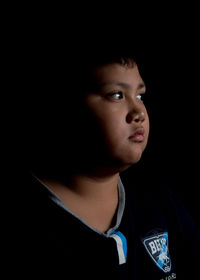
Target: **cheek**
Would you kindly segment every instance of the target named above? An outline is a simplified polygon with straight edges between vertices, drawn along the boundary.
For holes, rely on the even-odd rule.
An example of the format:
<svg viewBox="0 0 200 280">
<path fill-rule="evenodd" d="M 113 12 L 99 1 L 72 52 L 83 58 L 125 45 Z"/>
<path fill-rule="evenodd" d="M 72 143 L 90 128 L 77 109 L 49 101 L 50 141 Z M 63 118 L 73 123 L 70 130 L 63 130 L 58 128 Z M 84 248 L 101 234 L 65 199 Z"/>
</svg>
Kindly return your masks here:
<svg viewBox="0 0 200 280">
<path fill-rule="evenodd" d="M 102 124 L 101 125 L 103 131 L 104 137 L 107 143 L 114 146 L 119 145 L 127 136 L 128 138 L 126 125 L 125 118 L 120 117 L 118 117 L 122 115 L 118 114 L 116 115 L 108 117 L 110 118 L 105 118 Z"/>
<path fill-rule="evenodd" d="M 92 117 L 95 121 L 96 122 L 96 126 L 100 129 L 100 132 L 105 140 L 108 141 L 114 141 L 120 137 L 125 125 L 126 120 L 125 119 L 125 113 L 122 111 L 124 110 L 114 109 L 110 106 L 106 107 L 102 105 L 103 106 L 98 106 L 95 111 L 92 111 Z"/>
</svg>

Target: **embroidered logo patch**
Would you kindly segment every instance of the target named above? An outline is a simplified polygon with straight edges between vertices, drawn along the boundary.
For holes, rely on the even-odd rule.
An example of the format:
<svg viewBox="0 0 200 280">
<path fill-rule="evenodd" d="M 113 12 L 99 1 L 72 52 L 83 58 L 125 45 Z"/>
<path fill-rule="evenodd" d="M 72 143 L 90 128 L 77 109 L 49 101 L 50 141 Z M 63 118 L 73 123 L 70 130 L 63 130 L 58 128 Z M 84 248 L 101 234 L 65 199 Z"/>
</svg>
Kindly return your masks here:
<svg viewBox="0 0 200 280">
<path fill-rule="evenodd" d="M 160 269 L 166 273 L 170 272 L 171 270 L 171 263 L 168 246 L 168 234 L 169 233 L 166 232 L 156 235 L 143 239 L 143 243 L 148 253 L 152 259 Z"/>
</svg>

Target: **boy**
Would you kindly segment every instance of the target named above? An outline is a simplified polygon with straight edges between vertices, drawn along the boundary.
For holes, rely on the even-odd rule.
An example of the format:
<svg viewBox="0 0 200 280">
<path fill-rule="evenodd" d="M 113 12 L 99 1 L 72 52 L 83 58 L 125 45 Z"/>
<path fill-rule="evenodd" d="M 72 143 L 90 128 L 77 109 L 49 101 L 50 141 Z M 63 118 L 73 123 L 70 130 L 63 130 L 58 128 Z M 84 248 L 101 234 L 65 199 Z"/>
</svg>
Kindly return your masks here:
<svg viewBox="0 0 200 280">
<path fill-rule="evenodd" d="M 46 277 L 55 275 L 59 280 L 61 276 L 67 279 L 164 279 L 188 279 L 194 269 L 199 257 L 199 240 L 198 229 L 179 201 L 167 190 L 159 190 L 151 185 L 146 190 L 141 177 L 141 185 L 129 185 L 123 177 L 124 171 L 140 160 L 147 144 L 149 132 L 149 117 L 143 100 L 146 90 L 146 86 L 140 74 L 136 61 L 131 54 L 126 55 L 112 51 L 102 56 L 88 53 L 87 60 L 79 57 L 79 68 L 69 66 L 71 75 L 67 76 L 64 93 L 65 99 L 58 96 L 50 102 L 51 96 L 43 99 L 42 106 L 37 111 L 38 118 L 37 127 L 37 135 L 31 134 L 32 150 L 30 174 L 24 180 L 26 199 L 22 201 L 21 205 L 26 214 L 22 218 L 22 222 L 25 226 L 22 236 L 21 248 L 24 256 L 21 262 L 24 268 L 28 268 L 27 279 L 31 273 Z M 63 77 L 59 77 L 58 86 Z"/>
</svg>

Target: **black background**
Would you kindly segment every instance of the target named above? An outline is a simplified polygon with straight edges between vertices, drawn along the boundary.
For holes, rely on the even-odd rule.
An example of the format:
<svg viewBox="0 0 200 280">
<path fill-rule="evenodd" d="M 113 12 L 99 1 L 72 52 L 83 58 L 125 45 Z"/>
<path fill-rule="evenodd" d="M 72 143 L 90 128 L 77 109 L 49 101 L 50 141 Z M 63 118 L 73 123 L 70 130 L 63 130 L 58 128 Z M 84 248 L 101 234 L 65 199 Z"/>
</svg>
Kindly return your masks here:
<svg viewBox="0 0 200 280">
<path fill-rule="evenodd" d="M 46 50 L 57 51 L 60 42 L 76 43 L 80 49 L 82 43 L 89 37 L 108 38 L 114 48 L 119 46 L 119 42 L 136 44 L 139 51 L 139 57 L 138 64 L 143 78 L 147 86 L 146 103 L 150 118 L 151 128 L 149 143 L 141 161 L 136 167 L 130 168 L 127 175 L 132 180 L 141 176 L 146 178 L 147 184 L 152 179 L 171 188 L 180 196 L 191 213 L 195 218 L 199 218 L 200 209 L 198 196 L 199 182 L 199 87 L 199 61 L 198 23 L 194 8 L 189 10 L 186 6 L 183 10 L 179 7 L 174 10 L 174 6 L 165 11 L 164 7 L 157 7 L 157 12 L 143 14 L 143 9 L 131 14 L 124 14 L 124 18 L 114 13 L 108 13 L 109 23 L 105 22 L 102 12 L 96 20 L 96 14 L 91 11 L 89 20 L 85 15 L 68 18 L 66 14 L 59 17 L 59 13 L 49 12 L 43 8 L 41 12 L 39 6 L 35 14 L 29 7 L 21 13 L 16 13 L 14 19 L 12 16 L 7 18 L 4 23 L 5 29 L 4 51 L 5 65 L 4 72 L 6 84 L 5 91 L 6 109 L 4 117 L 7 125 L 9 142 L 7 150 L 11 155 L 11 161 L 14 167 L 23 157 L 23 146 L 21 148 L 22 138 L 26 136 L 26 128 L 30 125 L 26 121 L 27 108 L 31 105 L 33 95 L 29 93 L 30 86 L 29 81 L 35 82 L 30 78 L 41 65 L 34 63 L 35 56 L 39 64 L 40 57 Z M 122 11 L 128 11 L 127 7 Z M 153 187 L 150 183 L 149 187 Z"/>
<path fill-rule="evenodd" d="M 173 25 L 167 32 L 154 34 L 147 42 L 141 65 L 141 73 L 147 85 L 147 95 L 145 100 L 150 119 L 151 128 L 150 133 L 149 143 L 141 161 L 137 166 L 129 170 L 130 180 L 134 181 L 135 169 L 138 171 L 138 177 L 135 179 L 140 181 L 140 178 L 145 178 L 146 183 L 152 182 L 148 187 L 153 187 L 153 182 L 169 187 L 180 197 L 190 212 L 196 219 L 200 219 L 199 192 L 199 109 L 199 91 L 198 87 L 199 73 L 199 44 L 194 29 L 190 26 L 189 30 L 183 29 L 176 30 L 177 25 Z"/>
</svg>

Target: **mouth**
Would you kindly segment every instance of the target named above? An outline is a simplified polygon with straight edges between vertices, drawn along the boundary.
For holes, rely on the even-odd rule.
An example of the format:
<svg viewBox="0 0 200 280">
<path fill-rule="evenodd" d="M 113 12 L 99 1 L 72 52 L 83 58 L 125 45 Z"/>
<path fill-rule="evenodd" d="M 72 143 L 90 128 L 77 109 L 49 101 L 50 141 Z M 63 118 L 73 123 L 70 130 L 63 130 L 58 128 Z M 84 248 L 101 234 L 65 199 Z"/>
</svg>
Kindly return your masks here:
<svg viewBox="0 0 200 280">
<path fill-rule="evenodd" d="M 134 142 L 143 142 L 145 138 L 145 131 L 143 127 L 139 127 L 141 128 L 136 129 L 134 133 L 127 139 L 129 139 Z"/>
</svg>

